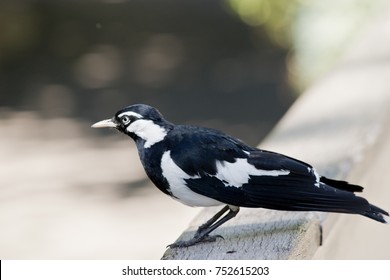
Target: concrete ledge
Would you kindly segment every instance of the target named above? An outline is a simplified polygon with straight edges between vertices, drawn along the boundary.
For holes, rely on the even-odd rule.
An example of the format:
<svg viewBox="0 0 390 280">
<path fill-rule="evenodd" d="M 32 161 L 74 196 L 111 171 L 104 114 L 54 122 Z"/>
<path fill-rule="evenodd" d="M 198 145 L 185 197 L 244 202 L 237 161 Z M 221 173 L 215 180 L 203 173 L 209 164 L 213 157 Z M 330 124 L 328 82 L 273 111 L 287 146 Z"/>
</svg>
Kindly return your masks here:
<svg viewBox="0 0 390 280">
<path fill-rule="evenodd" d="M 168 249 L 162 259 L 270 259 L 284 259 L 293 258 L 306 259 L 311 257 L 319 246 L 320 240 L 320 220 L 312 214 L 305 214 L 301 213 L 287 212 L 282 215 L 278 212 L 264 209 L 246 209 L 242 208 L 236 221 L 232 220 L 215 232 L 222 235 L 225 239 L 220 239 L 213 243 L 200 244 L 189 248 Z M 210 217 L 218 211 L 218 209 L 207 209 L 195 218 L 190 227 L 179 239 L 187 239 L 191 238 L 200 224 L 203 223 L 205 218 Z"/>
<path fill-rule="evenodd" d="M 372 23 L 346 54 L 348 54 L 327 77 L 303 94 L 260 147 L 289 155 L 310 163 L 316 167 L 322 175 L 340 179 L 347 179 L 358 170 L 382 177 L 388 185 L 390 178 L 379 171 L 373 170 L 369 160 L 365 160 L 371 150 L 390 151 L 390 142 L 382 143 L 381 139 L 387 134 L 390 117 L 390 44 L 390 11 Z M 242 209 L 236 217 L 213 232 L 221 235 L 225 238 L 214 243 L 196 245 L 188 248 L 167 249 L 162 259 L 311 259 L 320 245 L 320 225 L 324 226 L 324 242 L 336 222 L 336 218 L 347 215 L 330 215 L 304 212 L 300 213 L 286 212 L 261 209 Z M 370 195 L 362 194 L 372 203 L 390 210 L 388 201 L 384 204 L 383 195 L 390 195 L 388 190 L 383 188 L 375 192 L 375 185 L 363 185 Z M 190 227 L 180 236 L 179 240 L 190 238 L 198 226 L 211 217 L 219 209 L 205 209 L 192 223 Z M 379 230 L 389 232 L 389 227 L 373 222 L 369 221 L 368 226 L 381 226 Z M 360 181 L 358 176 L 353 176 L 355 184 L 371 183 Z M 365 163 L 364 168 L 359 167 L 359 163 Z M 362 220 L 367 218 L 355 217 Z"/>
</svg>

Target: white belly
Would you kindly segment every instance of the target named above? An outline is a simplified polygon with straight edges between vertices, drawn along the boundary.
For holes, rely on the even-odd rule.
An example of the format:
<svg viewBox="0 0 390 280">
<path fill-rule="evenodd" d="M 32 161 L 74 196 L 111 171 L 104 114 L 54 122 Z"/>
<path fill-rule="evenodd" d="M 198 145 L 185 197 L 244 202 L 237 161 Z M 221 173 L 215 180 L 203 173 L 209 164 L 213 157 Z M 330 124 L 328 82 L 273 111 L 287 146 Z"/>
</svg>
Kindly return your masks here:
<svg viewBox="0 0 390 280">
<path fill-rule="evenodd" d="M 191 206 L 198 206 L 202 207 L 213 206 L 217 206 L 223 204 L 219 201 L 196 193 L 187 187 L 185 183 L 185 179 L 192 179 L 201 178 L 198 176 L 190 176 L 186 173 L 178 166 L 175 163 L 172 159 L 170 155 L 170 151 L 166 151 L 162 156 L 161 165 L 163 175 L 167 180 L 170 186 L 170 190 L 175 197 L 175 199 L 186 205 Z"/>
</svg>

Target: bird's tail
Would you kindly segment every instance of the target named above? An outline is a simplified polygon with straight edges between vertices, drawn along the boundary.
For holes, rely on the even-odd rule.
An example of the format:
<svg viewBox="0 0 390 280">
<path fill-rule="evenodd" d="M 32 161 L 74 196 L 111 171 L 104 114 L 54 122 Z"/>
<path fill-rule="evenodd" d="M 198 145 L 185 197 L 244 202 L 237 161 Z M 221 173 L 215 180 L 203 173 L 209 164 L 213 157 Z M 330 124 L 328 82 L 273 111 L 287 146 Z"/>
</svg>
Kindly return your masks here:
<svg viewBox="0 0 390 280">
<path fill-rule="evenodd" d="M 389 213 L 386 211 L 374 205 L 370 204 L 367 202 L 365 203 L 369 204 L 365 207 L 367 209 L 360 215 L 370 218 L 379 222 L 389 224 L 390 222 Z M 320 179 L 321 183 L 323 183 L 332 187 L 336 188 L 340 190 L 351 192 L 351 193 L 356 192 L 362 192 L 363 188 L 362 187 L 357 185 L 353 185 L 345 181 L 341 181 L 337 180 L 329 179 L 325 177 L 321 177 Z"/>
<path fill-rule="evenodd" d="M 294 178 L 294 174 L 287 176 L 279 176 L 277 181 L 272 177 L 262 176 L 257 181 L 256 177 L 251 178 L 251 184 L 244 185 L 242 189 L 245 195 L 237 206 L 248 207 L 259 207 L 271 209 L 291 211 L 313 211 L 330 212 L 362 215 L 382 223 L 390 223 L 389 213 L 382 209 L 369 203 L 365 198 L 355 195 L 355 192 L 360 192 L 364 189 L 360 186 L 350 184 L 345 181 L 340 181 L 321 177 L 318 185 L 314 186 L 312 181 L 305 182 L 301 177 Z M 229 200 L 230 196 L 222 202 L 233 205 L 241 194 L 237 195 L 232 195 L 233 200 Z M 238 192 L 241 190 L 232 189 Z"/>
<path fill-rule="evenodd" d="M 366 212 L 362 214 L 364 216 L 385 224 L 390 224 L 390 220 L 389 213 L 382 209 L 374 205 L 371 204 L 369 205 L 370 209 L 366 211 Z"/>
</svg>

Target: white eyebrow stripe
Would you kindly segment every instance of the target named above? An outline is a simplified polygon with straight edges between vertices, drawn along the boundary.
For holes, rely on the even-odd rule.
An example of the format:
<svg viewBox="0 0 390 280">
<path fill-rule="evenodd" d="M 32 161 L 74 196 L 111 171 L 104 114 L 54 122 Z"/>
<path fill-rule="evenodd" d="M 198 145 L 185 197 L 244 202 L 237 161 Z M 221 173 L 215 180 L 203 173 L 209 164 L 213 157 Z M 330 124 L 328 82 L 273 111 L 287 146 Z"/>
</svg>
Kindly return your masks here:
<svg viewBox="0 0 390 280">
<path fill-rule="evenodd" d="M 130 112 L 124 112 L 118 115 L 119 119 L 120 118 L 125 115 L 128 116 L 133 116 L 138 118 L 142 118 L 142 115 L 139 114 L 134 112 L 128 111 Z"/>
</svg>

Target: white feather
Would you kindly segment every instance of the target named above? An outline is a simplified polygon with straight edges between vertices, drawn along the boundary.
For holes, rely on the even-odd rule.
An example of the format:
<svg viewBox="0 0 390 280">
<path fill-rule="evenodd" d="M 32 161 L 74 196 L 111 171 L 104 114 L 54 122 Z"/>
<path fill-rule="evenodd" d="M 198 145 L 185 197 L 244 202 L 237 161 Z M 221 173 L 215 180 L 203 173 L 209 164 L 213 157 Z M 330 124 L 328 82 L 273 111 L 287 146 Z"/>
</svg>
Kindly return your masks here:
<svg viewBox="0 0 390 280">
<path fill-rule="evenodd" d="M 248 163 L 247 158 L 240 158 L 232 163 L 224 161 L 217 161 L 216 165 L 217 169 L 217 174 L 215 175 L 219 180 L 223 181 L 226 186 L 240 187 L 244 184 L 249 183 L 250 175 L 255 176 L 279 176 L 288 175 L 290 172 L 287 170 L 264 170 L 258 169 L 254 166 Z"/>
<path fill-rule="evenodd" d="M 315 168 L 311 168 L 311 170 L 314 175 L 316 179 L 316 181 L 315 186 L 319 188 L 320 186 L 320 176 L 316 170 Z"/>
<path fill-rule="evenodd" d="M 162 127 L 156 124 L 151 120 L 147 120 L 141 119 L 135 121 L 128 126 L 127 129 L 129 132 L 134 133 L 139 137 L 145 140 L 144 148 L 149 148 L 153 145 L 163 140 L 167 134 L 167 131 Z"/>
<path fill-rule="evenodd" d="M 162 156 L 161 165 L 163 175 L 167 180 L 170 186 L 170 189 L 172 193 L 178 201 L 189 206 L 200 206 L 204 207 L 221 205 L 222 203 L 218 201 L 196 193 L 187 187 L 184 180 L 187 179 L 194 179 L 201 178 L 198 176 L 190 176 L 185 172 L 178 166 L 174 162 L 170 155 L 170 151 L 166 151 Z"/>
<path fill-rule="evenodd" d="M 142 115 L 139 114 L 135 112 L 129 111 L 125 112 L 124 112 L 118 115 L 119 118 L 125 115 L 128 116 L 134 116 L 138 118 L 142 118 Z"/>
</svg>

